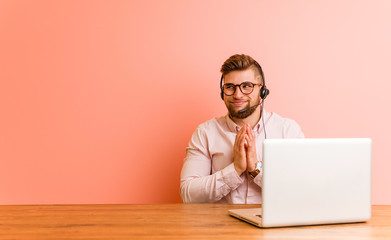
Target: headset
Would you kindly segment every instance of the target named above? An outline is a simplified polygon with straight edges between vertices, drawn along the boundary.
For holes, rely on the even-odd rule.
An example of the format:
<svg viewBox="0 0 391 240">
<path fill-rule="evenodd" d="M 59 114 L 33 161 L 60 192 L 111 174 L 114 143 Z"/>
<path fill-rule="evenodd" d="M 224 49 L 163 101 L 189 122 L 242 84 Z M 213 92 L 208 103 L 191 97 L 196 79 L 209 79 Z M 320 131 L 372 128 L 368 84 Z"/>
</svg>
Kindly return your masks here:
<svg viewBox="0 0 391 240">
<path fill-rule="evenodd" d="M 261 65 L 256 61 L 254 59 L 254 64 L 257 66 L 260 71 L 262 78 L 263 84 L 260 90 L 260 96 L 262 100 L 262 101 L 268 96 L 270 92 L 268 88 L 267 90 L 264 74 Z M 221 98 L 223 101 L 224 99 L 223 84 L 223 74 L 222 74 L 220 82 Z"/>
</svg>

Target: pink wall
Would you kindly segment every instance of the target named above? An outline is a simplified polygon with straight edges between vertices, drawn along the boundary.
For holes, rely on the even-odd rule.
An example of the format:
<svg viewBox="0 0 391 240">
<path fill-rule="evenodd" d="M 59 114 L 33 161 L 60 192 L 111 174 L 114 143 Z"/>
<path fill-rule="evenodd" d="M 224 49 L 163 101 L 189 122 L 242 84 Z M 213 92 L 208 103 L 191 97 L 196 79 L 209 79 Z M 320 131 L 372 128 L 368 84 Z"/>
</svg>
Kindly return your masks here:
<svg viewBox="0 0 391 240">
<path fill-rule="evenodd" d="M 371 137 L 373 141 L 373 204 L 391 204 L 391 185 L 389 140 L 391 116 L 389 109 L 391 85 L 390 76 L 391 58 L 390 1 L 331 0 L 305 1 L 124 1 L 0 1 L 0 204 L 75 203 L 158 203 L 179 202 L 179 175 L 187 143 L 197 125 L 215 116 L 225 114 L 224 104 L 219 98 L 219 69 L 223 61 L 234 53 L 249 53 L 262 64 L 271 93 L 267 100 L 266 108 L 283 116 L 295 119 L 302 127 L 307 137 Z"/>
</svg>

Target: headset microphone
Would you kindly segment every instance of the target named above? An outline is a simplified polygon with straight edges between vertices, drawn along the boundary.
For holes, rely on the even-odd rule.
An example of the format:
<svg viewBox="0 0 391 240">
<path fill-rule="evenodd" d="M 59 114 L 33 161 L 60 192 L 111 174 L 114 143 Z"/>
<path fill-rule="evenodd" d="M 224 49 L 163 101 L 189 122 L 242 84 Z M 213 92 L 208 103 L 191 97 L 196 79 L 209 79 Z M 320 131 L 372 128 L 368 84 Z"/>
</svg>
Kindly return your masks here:
<svg viewBox="0 0 391 240">
<path fill-rule="evenodd" d="M 239 114 L 240 112 L 240 114 L 251 109 L 255 107 L 257 107 L 257 106 L 262 104 L 262 102 L 261 102 L 257 104 L 248 108 L 243 109 L 238 111 Z"/>
</svg>

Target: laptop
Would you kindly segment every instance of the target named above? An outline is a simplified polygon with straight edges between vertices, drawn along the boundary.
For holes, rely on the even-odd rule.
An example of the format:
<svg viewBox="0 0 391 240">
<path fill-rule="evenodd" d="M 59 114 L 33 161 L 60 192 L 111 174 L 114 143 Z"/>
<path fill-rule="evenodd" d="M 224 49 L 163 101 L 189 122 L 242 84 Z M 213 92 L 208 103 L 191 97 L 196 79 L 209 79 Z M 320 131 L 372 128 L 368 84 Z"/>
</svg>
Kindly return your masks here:
<svg viewBox="0 0 391 240">
<path fill-rule="evenodd" d="M 363 222 L 368 221 L 371 217 L 371 160 L 372 140 L 368 138 L 343 138 L 339 139 L 265 139 L 263 147 L 262 208 L 228 210 L 230 215 L 262 228 L 344 223 Z"/>
</svg>

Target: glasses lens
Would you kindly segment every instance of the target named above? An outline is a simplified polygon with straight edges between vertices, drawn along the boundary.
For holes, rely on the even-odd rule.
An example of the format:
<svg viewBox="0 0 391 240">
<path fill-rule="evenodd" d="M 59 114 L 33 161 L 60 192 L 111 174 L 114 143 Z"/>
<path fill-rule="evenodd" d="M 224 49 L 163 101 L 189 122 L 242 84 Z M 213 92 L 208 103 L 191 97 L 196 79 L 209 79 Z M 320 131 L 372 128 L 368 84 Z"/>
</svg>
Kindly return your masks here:
<svg viewBox="0 0 391 240">
<path fill-rule="evenodd" d="M 224 84 L 223 86 L 223 90 L 225 94 L 229 96 L 229 95 L 233 95 L 235 91 L 236 86 L 233 84 Z"/>
<path fill-rule="evenodd" d="M 254 86 L 251 82 L 242 82 L 244 83 L 240 84 L 240 88 L 241 90 L 244 94 L 248 94 L 252 93 Z"/>
</svg>

